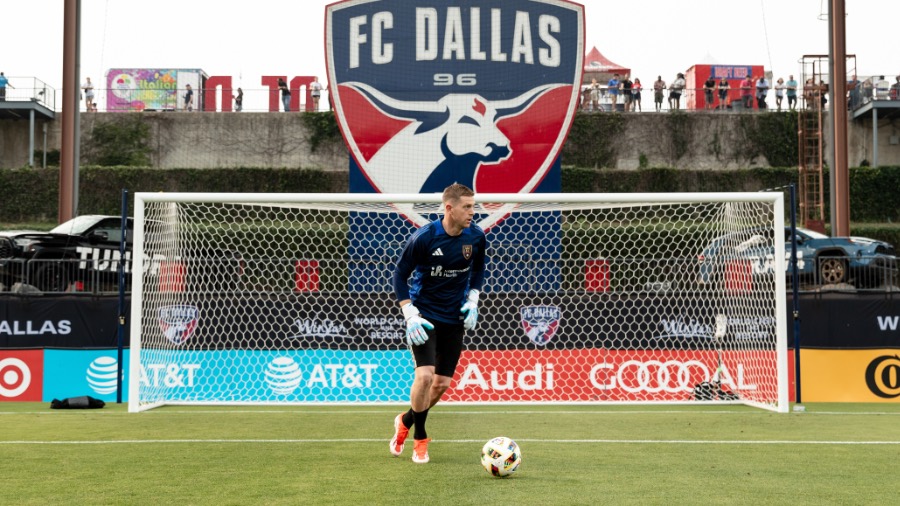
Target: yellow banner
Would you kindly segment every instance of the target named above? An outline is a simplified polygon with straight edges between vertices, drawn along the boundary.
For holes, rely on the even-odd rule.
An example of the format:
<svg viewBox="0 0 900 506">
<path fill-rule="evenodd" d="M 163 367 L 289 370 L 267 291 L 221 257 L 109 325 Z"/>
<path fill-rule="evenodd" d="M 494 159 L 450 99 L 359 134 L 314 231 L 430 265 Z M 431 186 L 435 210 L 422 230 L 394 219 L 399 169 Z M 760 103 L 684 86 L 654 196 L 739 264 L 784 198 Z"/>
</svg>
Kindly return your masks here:
<svg viewBox="0 0 900 506">
<path fill-rule="evenodd" d="M 900 350 L 895 349 L 865 350 L 819 350 L 801 349 L 801 361 L 802 401 L 807 402 L 900 402 Z"/>
</svg>

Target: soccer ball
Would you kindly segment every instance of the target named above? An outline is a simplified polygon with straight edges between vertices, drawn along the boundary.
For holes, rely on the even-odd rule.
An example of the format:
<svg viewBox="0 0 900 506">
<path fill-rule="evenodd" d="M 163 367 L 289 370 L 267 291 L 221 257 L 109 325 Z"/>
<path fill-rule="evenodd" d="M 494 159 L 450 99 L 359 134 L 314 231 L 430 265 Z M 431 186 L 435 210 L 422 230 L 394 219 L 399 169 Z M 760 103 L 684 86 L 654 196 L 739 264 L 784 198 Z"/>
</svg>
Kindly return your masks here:
<svg viewBox="0 0 900 506">
<path fill-rule="evenodd" d="M 482 449 L 481 463 L 484 468 L 495 477 L 505 477 L 510 475 L 516 471 L 521 462 L 521 453 L 518 445 L 511 439 L 507 437 L 496 437 L 487 442 Z"/>
</svg>

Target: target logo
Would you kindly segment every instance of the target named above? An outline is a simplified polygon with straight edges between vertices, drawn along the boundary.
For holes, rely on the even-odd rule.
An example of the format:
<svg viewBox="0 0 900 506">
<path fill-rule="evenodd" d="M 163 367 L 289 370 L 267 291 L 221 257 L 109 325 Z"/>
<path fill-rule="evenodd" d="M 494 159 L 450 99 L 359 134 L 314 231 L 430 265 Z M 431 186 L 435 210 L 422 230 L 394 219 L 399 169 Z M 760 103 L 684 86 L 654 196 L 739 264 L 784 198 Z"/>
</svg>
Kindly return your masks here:
<svg viewBox="0 0 900 506">
<path fill-rule="evenodd" d="M 0 401 L 40 401 L 42 389 L 42 351 L 24 351 L 17 353 L 13 356 L 7 355 L 0 355 Z"/>
</svg>

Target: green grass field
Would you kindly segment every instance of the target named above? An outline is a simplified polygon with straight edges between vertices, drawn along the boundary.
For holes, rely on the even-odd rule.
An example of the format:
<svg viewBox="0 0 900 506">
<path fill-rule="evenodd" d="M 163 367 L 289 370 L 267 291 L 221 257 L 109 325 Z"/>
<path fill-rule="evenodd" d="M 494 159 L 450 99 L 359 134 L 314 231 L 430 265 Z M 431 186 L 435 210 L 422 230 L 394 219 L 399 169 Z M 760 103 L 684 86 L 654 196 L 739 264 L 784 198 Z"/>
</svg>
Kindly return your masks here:
<svg viewBox="0 0 900 506">
<path fill-rule="evenodd" d="M 42 403 L 0 403 L 0 504 L 205 504 L 228 505 L 267 504 L 410 504 L 414 505 L 517 504 L 563 505 L 600 504 L 897 504 L 896 476 L 900 465 L 900 404 L 808 404 L 805 411 L 780 414 L 739 406 L 490 406 L 439 405 L 428 415 L 431 463 L 421 466 L 410 462 L 411 443 L 399 459 L 389 455 L 387 445 L 398 406 L 364 407 L 167 407 L 129 415 L 124 405 L 109 404 L 101 410 L 52 410 Z M 499 434 L 514 438 L 520 446 L 524 461 L 515 475 L 504 480 L 492 477 L 478 464 L 482 443 Z"/>
</svg>

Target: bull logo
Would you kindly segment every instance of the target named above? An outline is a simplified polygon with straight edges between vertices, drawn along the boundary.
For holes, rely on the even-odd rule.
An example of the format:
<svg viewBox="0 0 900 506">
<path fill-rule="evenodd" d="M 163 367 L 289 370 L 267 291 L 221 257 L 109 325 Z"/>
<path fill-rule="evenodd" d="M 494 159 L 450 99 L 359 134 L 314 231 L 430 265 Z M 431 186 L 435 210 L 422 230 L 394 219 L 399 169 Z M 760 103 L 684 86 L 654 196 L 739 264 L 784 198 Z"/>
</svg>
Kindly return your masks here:
<svg viewBox="0 0 900 506">
<path fill-rule="evenodd" d="M 351 155 L 351 190 L 354 186 L 354 170 L 358 170 L 364 191 L 388 193 L 434 193 L 457 181 L 482 193 L 525 193 L 534 191 L 555 163 L 578 104 L 583 56 L 583 6 L 559 0 L 510 0 L 488 4 L 480 0 L 444 0 L 421 4 L 383 0 L 347 0 L 326 7 L 326 53 L 330 90 L 339 125 Z M 409 208 L 403 212 L 419 224 L 428 222 Z"/>
<path fill-rule="evenodd" d="M 561 313 L 559 307 L 554 305 L 541 305 L 539 306 L 524 306 L 520 308 L 521 322 L 526 335 L 531 342 L 539 346 L 544 346 L 555 336 L 561 319 Z"/>
<path fill-rule="evenodd" d="M 163 334 L 168 341 L 176 345 L 180 345 L 186 342 L 193 334 L 199 322 L 199 310 L 196 306 L 183 304 L 184 305 L 171 305 L 158 308 L 158 321 Z"/>
</svg>

